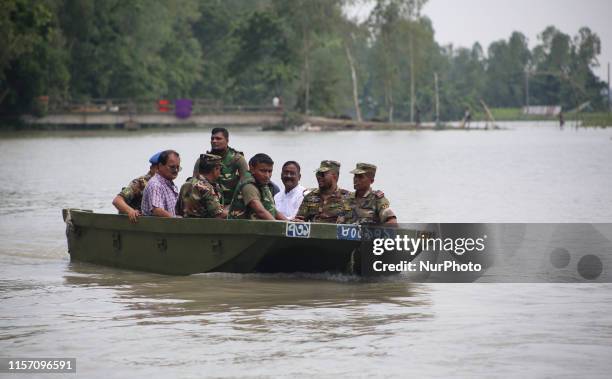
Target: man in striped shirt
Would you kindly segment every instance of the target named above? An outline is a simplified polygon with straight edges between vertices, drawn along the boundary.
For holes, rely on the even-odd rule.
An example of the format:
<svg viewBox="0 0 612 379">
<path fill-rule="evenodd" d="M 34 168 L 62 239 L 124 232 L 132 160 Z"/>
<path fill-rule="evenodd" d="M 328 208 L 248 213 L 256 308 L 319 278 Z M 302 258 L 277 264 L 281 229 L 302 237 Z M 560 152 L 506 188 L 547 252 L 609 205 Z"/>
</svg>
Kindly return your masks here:
<svg viewBox="0 0 612 379">
<path fill-rule="evenodd" d="M 173 182 L 181 169 L 180 164 L 180 156 L 175 150 L 166 150 L 161 153 L 159 158 L 158 171 L 149 181 L 143 193 L 142 206 L 142 211 L 145 216 L 170 217 L 176 217 L 175 208 L 178 196 L 178 188 Z"/>
</svg>

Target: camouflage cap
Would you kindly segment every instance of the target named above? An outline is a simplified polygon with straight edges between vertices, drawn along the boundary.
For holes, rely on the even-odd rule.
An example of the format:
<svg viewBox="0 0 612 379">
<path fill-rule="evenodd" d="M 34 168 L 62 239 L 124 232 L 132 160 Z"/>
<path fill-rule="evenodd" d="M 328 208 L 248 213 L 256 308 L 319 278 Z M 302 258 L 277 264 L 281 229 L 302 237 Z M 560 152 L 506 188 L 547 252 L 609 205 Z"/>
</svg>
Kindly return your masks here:
<svg viewBox="0 0 612 379">
<path fill-rule="evenodd" d="M 375 175 L 377 168 L 375 165 L 367 163 L 357 163 L 355 169 L 351 171 L 350 172 L 350 173 L 358 175 L 359 174 L 363 174 L 370 173 L 373 175 Z"/>
<path fill-rule="evenodd" d="M 336 161 L 332 160 L 325 160 L 321 161 L 320 166 L 315 172 L 317 173 L 321 172 L 323 173 L 329 171 L 334 171 L 338 173 L 340 169 L 340 163 Z"/>
<path fill-rule="evenodd" d="M 205 163 L 209 165 L 217 164 L 221 164 L 222 157 L 221 157 L 217 155 L 207 153 L 205 154 L 201 154 L 200 157 L 200 161 Z"/>
</svg>

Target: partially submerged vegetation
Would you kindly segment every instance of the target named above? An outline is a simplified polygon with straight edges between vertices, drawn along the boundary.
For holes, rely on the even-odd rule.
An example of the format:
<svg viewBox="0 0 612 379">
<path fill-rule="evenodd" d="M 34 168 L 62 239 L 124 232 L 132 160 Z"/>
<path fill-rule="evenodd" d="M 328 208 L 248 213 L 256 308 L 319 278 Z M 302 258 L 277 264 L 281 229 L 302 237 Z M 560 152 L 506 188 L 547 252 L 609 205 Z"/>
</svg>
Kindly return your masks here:
<svg viewBox="0 0 612 379">
<path fill-rule="evenodd" d="M 542 115 L 524 114 L 522 108 L 491 108 L 491 112 L 496 121 L 550 121 L 559 122 L 559 115 Z M 612 127 L 612 113 L 608 112 L 568 112 L 563 114 L 564 121 L 578 122 L 582 126 Z M 474 114 L 474 121 L 487 121 L 487 116 L 485 112 L 479 111 Z"/>
<path fill-rule="evenodd" d="M 588 127 L 612 127 L 612 113 L 608 112 L 600 112 L 596 113 L 584 113 L 577 115 L 577 119 L 581 121 L 581 126 Z"/>
</svg>

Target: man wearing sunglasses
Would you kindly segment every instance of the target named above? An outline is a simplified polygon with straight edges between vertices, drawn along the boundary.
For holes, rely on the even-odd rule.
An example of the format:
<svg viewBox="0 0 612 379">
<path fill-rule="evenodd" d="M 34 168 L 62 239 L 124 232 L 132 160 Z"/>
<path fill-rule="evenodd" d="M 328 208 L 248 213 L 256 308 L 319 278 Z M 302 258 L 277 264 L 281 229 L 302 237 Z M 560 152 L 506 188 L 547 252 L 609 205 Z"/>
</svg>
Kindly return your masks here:
<svg viewBox="0 0 612 379">
<path fill-rule="evenodd" d="M 351 222 L 352 215 L 350 201 L 349 202 L 350 192 L 344 189 L 338 188 L 337 184 L 340 166 L 339 162 L 331 160 L 323 160 L 316 172 L 316 177 L 318 182 L 319 188 L 306 192 L 296 216 L 296 220 L 313 222 L 342 224 Z"/>
<path fill-rule="evenodd" d="M 158 171 L 149 181 L 143 193 L 142 208 L 143 214 L 147 216 L 168 217 L 176 217 L 175 208 L 178 196 L 178 189 L 173 180 L 177 177 L 180 170 L 180 156 L 175 150 L 166 150 L 161 153 L 159 158 Z"/>
</svg>

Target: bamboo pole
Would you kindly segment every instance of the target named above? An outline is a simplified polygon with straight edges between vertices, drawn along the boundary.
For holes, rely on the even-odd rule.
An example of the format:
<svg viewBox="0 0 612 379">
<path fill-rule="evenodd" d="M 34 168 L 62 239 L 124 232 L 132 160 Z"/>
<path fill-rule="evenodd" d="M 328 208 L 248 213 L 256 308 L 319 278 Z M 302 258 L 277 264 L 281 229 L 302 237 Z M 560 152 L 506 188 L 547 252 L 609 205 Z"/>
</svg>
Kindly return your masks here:
<svg viewBox="0 0 612 379">
<path fill-rule="evenodd" d="M 434 72 L 434 76 L 435 96 L 435 120 L 437 126 L 439 123 L 439 95 L 438 80 L 438 76 L 437 72 Z"/>
<path fill-rule="evenodd" d="M 352 83 L 353 100 L 354 104 L 357 121 L 361 122 L 362 120 L 361 110 L 360 109 L 358 95 L 358 88 L 357 77 L 354 60 L 347 44 L 345 44 L 345 50 L 351 73 Z"/>
<path fill-rule="evenodd" d="M 490 120 L 494 128 L 495 126 L 495 120 L 487 105 L 486 104 L 483 99 L 480 99 L 480 102 L 484 108 L 486 113 L 487 113 L 488 119 L 489 122 Z M 487 128 L 488 126 L 488 121 L 487 123 Z"/>
</svg>

